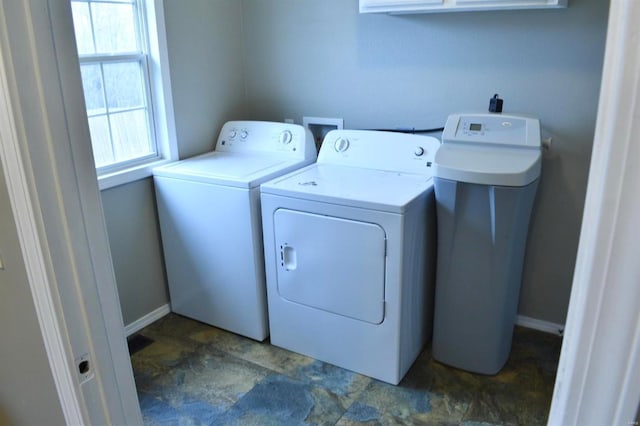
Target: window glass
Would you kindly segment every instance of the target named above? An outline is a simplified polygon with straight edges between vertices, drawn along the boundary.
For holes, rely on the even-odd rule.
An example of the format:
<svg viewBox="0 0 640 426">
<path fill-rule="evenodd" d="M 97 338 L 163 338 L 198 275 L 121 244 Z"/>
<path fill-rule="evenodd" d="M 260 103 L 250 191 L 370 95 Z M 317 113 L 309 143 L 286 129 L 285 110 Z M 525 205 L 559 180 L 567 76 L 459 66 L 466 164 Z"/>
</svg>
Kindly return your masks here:
<svg viewBox="0 0 640 426">
<path fill-rule="evenodd" d="M 154 153 L 149 142 L 148 126 L 146 120 L 146 115 L 144 110 L 134 110 L 132 111 L 124 112 L 110 115 L 114 154 L 116 161 L 123 161 L 127 159 L 146 156 Z"/>
<path fill-rule="evenodd" d="M 133 4 L 107 3 L 95 3 L 90 2 L 96 53 L 101 54 L 107 54 L 133 52 L 139 51 L 137 38 L 136 34 L 136 21 Z"/>
<path fill-rule="evenodd" d="M 73 20 L 77 46 L 79 54 L 91 54 L 95 53 L 95 49 L 93 39 L 91 22 L 89 8 L 89 4 L 84 2 L 78 2 L 74 1 L 72 4 Z"/>
<path fill-rule="evenodd" d="M 101 116 L 91 117 L 88 118 L 92 145 L 95 163 L 98 168 L 114 163 L 115 159 L 111 144 L 111 139 L 108 121 L 106 114 Z"/>
<path fill-rule="evenodd" d="M 133 108 L 140 108 L 145 106 L 143 87 L 140 62 L 121 62 L 119 63 L 105 63 L 103 67 L 106 95 L 108 107 L 110 112 L 115 112 L 120 109 Z"/>
<path fill-rule="evenodd" d="M 149 90 L 147 49 L 140 31 L 144 21 L 141 16 L 141 0 L 71 0 L 75 32 L 81 68 L 82 80 L 95 163 L 98 169 L 108 170 L 158 156 L 154 136 L 152 110 L 149 105 L 151 97 Z"/>
<path fill-rule="evenodd" d="M 86 106 L 87 110 L 89 116 L 106 113 L 106 107 L 102 77 L 101 68 L 101 64 L 83 64 L 81 67 L 82 81 Z"/>
</svg>

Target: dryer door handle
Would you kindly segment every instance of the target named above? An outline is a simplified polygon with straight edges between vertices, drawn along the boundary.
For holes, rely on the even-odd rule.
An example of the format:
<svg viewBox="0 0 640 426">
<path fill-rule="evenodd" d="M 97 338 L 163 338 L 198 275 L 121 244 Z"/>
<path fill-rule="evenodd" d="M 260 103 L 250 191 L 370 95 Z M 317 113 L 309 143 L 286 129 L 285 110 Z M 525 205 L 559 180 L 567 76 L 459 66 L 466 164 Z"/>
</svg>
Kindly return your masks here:
<svg viewBox="0 0 640 426">
<path fill-rule="evenodd" d="M 297 255 L 296 250 L 292 247 L 288 245 L 284 244 L 285 245 L 281 245 L 281 255 L 282 265 L 286 271 L 293 271 L 297 269 Z"/>
</svg>

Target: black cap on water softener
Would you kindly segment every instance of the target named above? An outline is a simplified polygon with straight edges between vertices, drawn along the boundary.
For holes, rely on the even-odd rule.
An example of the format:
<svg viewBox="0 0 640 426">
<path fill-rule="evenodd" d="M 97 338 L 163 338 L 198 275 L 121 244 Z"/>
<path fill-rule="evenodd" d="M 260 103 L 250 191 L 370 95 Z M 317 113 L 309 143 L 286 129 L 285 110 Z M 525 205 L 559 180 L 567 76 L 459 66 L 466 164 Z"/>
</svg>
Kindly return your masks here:
<svg viewBox="0 0 640 426">
<path fill-rule="evenodd" d="M 500 113 L 502 112 L 503 106 L 503 100 L 498 97 L 499 96 L 498 94 L 494 94 L 493 98 L 490 99 L 489 110 L 489 112 Z"/>
</svg>

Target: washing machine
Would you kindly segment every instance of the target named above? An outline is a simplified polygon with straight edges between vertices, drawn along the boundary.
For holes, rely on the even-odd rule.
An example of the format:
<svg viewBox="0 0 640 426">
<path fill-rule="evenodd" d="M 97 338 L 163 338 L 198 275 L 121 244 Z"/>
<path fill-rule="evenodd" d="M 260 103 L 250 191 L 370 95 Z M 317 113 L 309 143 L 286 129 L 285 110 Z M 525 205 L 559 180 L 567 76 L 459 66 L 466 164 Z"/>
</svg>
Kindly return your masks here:
<svg viewBox="0 0 640 426">
<path fill-rule="evenodd" d="M 296 352 L 393 384 L 399 383 L 431 335 L 435 264 L 435 205 L 432 180 L 432 162 L 440 141 L 432 137 L 373 131 L 335 130 L 327 134 L 322 144 L 317 163 L 261 185 L 262 213 L 271 344 Z"/>
<path fill-rule="evenodd" d="M 267 312 L 260 207 L 259 185 L 268 180 L 314 162 L 316 158 L 316 150 L 311 133 L 301 126 L 291 124 L 248 121 L 235 121 L 224 124 L 213 151 L 202 155 L 154 169 L 154 180 L 172 312 L 260 341 L 269 335 Z"/>
</svg>

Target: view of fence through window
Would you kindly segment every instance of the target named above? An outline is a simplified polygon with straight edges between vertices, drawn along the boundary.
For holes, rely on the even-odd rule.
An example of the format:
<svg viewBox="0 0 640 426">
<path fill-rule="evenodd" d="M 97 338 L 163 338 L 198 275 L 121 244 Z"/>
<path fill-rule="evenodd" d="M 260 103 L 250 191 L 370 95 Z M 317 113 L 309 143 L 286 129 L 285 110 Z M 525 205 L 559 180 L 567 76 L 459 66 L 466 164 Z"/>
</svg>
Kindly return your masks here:
<svg viewBox="0 0 640 426">
<path fill-rule="evenodd" d="M 140 9 L 137 0 L 71 0 L 73 19 L 80 61 L 83 86 L 95 163 L 98 169 L 156 156 L 156 149 L 152 133 L 149 99 L 147 62 L 141 29 Z"/>
</svg>

